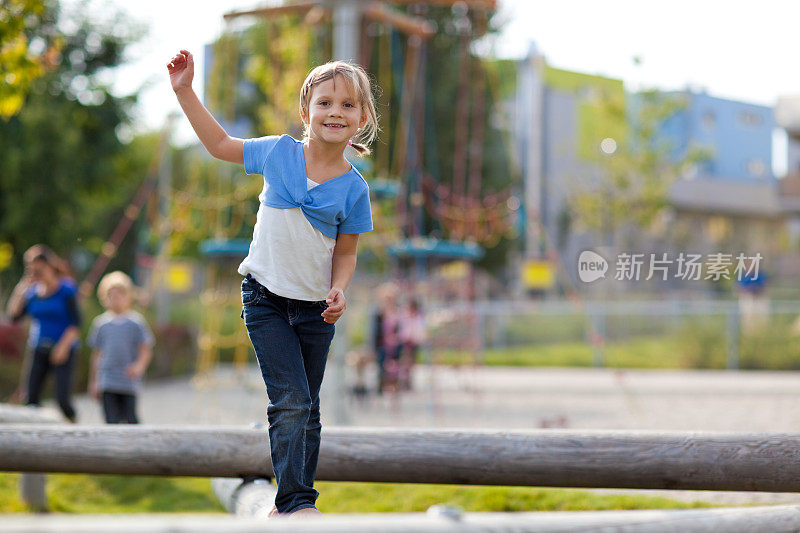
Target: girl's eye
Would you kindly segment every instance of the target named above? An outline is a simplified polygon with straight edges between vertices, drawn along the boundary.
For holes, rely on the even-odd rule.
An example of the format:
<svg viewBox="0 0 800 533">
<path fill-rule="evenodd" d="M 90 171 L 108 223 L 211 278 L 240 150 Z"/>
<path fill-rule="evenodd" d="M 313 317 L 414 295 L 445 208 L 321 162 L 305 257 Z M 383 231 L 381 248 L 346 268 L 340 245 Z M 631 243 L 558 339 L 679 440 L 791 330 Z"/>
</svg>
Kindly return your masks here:
<svg viewBox="0 0 800 533">
<path fill-rule="evenodd" d="M 355 106 L 351 103 L 345 103 L 345 105 L 344 103 L 345 107 L 353 107 Z"/>
</svg>

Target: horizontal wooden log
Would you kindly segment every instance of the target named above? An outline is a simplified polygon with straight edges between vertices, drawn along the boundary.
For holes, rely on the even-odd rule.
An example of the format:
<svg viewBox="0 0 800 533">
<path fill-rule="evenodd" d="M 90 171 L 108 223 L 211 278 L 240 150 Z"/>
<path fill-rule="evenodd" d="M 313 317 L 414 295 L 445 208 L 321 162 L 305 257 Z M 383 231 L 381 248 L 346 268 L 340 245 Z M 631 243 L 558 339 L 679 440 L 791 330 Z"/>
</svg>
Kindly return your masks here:
<svg viewBox="0 0 800 533">
<path fill-rule="evenodd" d="M 291 14 L 304 13 L 317 6 L 319 2 L 315 0 L 299 1 L 290 4 L 270 6 L 248 10 L 232 11 L 223 14 L 224 20 L 229 20 L 243 16 L 253 16 L 265 18 L 269 18 L 278 17 L 287 14 Z"/>
<path fill-rule="evenodd" d="M 449 6 L 451 7 L 458 2 L 466 4 L 470 9 L 477 10 L 487 10 L 494 11 L 497 7 L 497 0 L 428 0 L 426 3 L 430 5 Z M 389 0 L 394 4 L 408 5 L 409 4 L 417 3 L 419 0 Z"/>
<path fill-rule="evenodd" d="M 215 516 L 200 517 L 160 516 L 122 516 L 74 517 L 62 516 L 26 517 L 13 516 L 3 517 L 3 533 L 104 533 L 111 531 L 118 533 L 219 533 L 291 532 L 298 533 L 355 533 L 379 531 L 385 533 L 502 533 L 602 531 L 627 531 L 641 533 L 671 532 L 692 533 L 738 532 L 745 533 L 782 533 L 796 532 L 800 527 L 800 508 L 796 506 L 771 506 L 765 507 L 650 511 L 551 512 L 487 513 L 468 513 L 454 518 L 425 514 L 327 515 L 311 518 L 243 519 Z"/>
<path fill-rule="evenodd" d="M 755 433 L 555 430 L 495 431 L 339 427 L 323 429 L 317 480 L 540 486 L 792 492 L 800 492 L 800 434 L 769 434 Z M 249 475 L 273 477 L 268 454 L 267 430 L 232 427 L 84 426 L 21 425 L 0 427 L 0 470 L 217 477 L 243 477 Z"/>
<path fill-rule="evenodd" d="M 385 24 L 407 35 L 414 35 L 426 40 L 431 38 L 437 33 L 432 24 L 425 19 L 420 17 L 413 17 L 389 7 L 378 1 L 374 1 L 368 3 L 364 8 L 363 13 L 365 18 Z"/>
</svg>

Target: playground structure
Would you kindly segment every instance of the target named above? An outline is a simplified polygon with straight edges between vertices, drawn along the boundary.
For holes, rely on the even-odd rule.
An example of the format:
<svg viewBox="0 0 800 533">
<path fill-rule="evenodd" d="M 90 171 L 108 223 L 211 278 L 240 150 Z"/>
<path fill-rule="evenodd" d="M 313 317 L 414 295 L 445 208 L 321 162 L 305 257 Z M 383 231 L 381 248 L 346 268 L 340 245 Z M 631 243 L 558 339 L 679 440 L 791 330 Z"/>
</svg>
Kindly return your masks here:
<svg viewBox="0 0 800 533">
<path fill-rule="evenodd" d="M 513 236 L 515 211 L 510 190 L 483 191 L 483 154 L 488 92 L 498 95 L 497 81 L 471 52 L 470 45 L 488 31 L 488 21 L 497 4 L 492 0 L 416 2 L 411 15 L 398 11 L 389 4 L 405 5 L 409 2 L 366 2 L 349 0 L 335 3 L 303 1 L 224 15 L 230 21 L 242 16 L 278 17 L 298 13 L 307 27 L 329 26 L 334 57 L 359 60 L 374 76 L 383 93 L 382 105 L 398 104 L 395 122 L 385 149 L 378 149 L 374 161 L 353 159 L 354 164 L 370 180 L 375 231 L 365 234 L 361 247 L 390 265 L 406 294 L 421 296 L 423 300 L 469 301 L 479 297 L 473 263 L 505 236 Z M 254 201 L 262 185 L 258 181 L 244 180 L 228 166 L 209 164 L 191 156 L 181 174 L 175 177 L 168 148 L 171 125 L 167 122 L 147 177 L 80 287 L 81 296 L 88 297 L 138 217 L 144 215 L 157 251 L 142 260 L 147 300 L 156 301 L 158 325 L 166 324 L 171 256 L 191 243 L 199 244 L 203 267 L 198 343 L 197 371 L 202 377 L 220 361 L 222 351 L 233 351 L 233 361 L 241 366 L 249 360 L 249 344 L 243 329 L 226 318 L 239 314 L 238 286 L 233 274 L 238 260 L 247 255 L 247 241 L 255 221 Z M 443 181 L 436 153 L 436 126 L 431 109 L 428 43 L 440 30 L 423 16 L 430 6 L 450 7 L 455 17 L 452 30 L 457 34 L 459 75 L 456 98 L 455 135 L 451 178 Z M 219 53 L 212 73 L 234 88 L 241 74 L 239 66 L 241 53 L 234 37 L 226 33 L 215 45 Z M 432 346 L 464 350 L 474 353 L 480 345 L 472 320 L 465 333 L 444 327 L 445 338 L 432 338 Z M 236 92 L 228 89 L 217 103 L 223 116 L 234 114 Z M 276 116 L 296 123 L 293 97 L 290 111 L 274 109 Z M 297 60 L 286 75 L 305 75 L 308 66 Z M 509 169 L 513 159 L 507 153 Z"/>
<path fill-rule="evenodd" d="M 483 153 L 488 92 L 498 95 L 497 81 L 470 50 L 470 45 L 488 31 L 488 19 L 497 6 L 493 0 L 418 2 L 408 15 L 391 5 L 404 6 L 407 2 L 348 2 L 294 1 L 275 6 L 225 14 L 226 22 L 245 17 L 267 17 L 273 25 L 286 16 L 301 16 L 300 27 L 330 36 L 332 55 L 337 58 L 358 60 L 374 77 L 381 90 L 379 105 L 397 105 L 396 119 L 374 160 L 352 160 L 370 181 L 375 231 L 365 235 L 360 246 L 393 267 L 393 275 L 404 282 L 405 292 L 436 300 L 444 297 L 438 285 L 430 282 L 439 267 L 461 276 L 450 285 L 459 287 L 457 299 L 468 301 L 476 297 L 474 262 L 505 236 L 513 236 L 515 211 L 510 208 L 511 190 L 485 191 L 483 184 Z M 201 376 L 220 362 L 222 350 L 233 350 L 234 363 L 243 364 L 248 360 L 249 343 L 241 328 L 234 328 L 225 317 L 239 315 L 238 287 L 233 274 L 237 261 L 247 254 L 247 238 L 255 220 L 254 201 L 262 184 L 235 176 L 226 166 L 194 163 L 168 194 L 168 206 L 154 226 L 170 241 L 161 247 L 159 266 L 163 272 L 169 254 L 186 242 L 199 242 L 204 268 L 197 368 Z M 457 34 L 459 77 L 456 87 L 452 176 L 444 181 L 437 158 L 435 141 L 437 125 L 430 108 L 429 41 L 440 31 L 424 15 L 433 6 L 451 7 L 454 18 L 452 31 Z M 234 32 L 226 32 L 215 45 L 215 61 L 211 71 L 209 98 L 225 119 L 235 119 L 236 88 L 243 77 L 242 52 Z M 275 125 L 291 132 L 296 119 L 295 99 L 270 106 L 271 113 L 288 124 Z M 457 333 L 444 343 L 451 347 L 474 352 L 480 341 Z M 300 59 L 273 75 L 304 76 L 308 66 Z M 294 50 L 296 56 L 310 60 L 309 50 Z M 224 91 L 214 88 L 224 78 Z M 152 279 L 157 283 L 165 276 L 157 273 Z M 511 155 L 507 154 L 509 168 L 513 167 Z M 281 30 L 268 25 L 268 32 Z M 314 41 L 301 37 L 301 44 Z"/>
<path fill-rule="evenodd" d="M 378 178 L 378 189 L 386 182 L 394 183 L 395 213 L 393 224 L 401 229 L 401 239 L 394 241 L 391 253 L 398 258 L 408 257 L 419 263 L 427 257 L 460 258 L 474 260 L 482 257 L 482 251 L 474 249 L 478 243 L 493 246 L 511 227 L 507 203 L 511 193 L 507 190 L 492 193 L 483 189 L 483 150 L 487 92 L 491 87 L 496 94 L 497 80 L 488 75 L 480 59 L 471 54 L 470 45 L 487 33 L 489 16 L 496 8 L 495 1 L 443 1 L 414 3 L 417 15 L 409 15 L 394 9 L 387 4 L 409 4 L 405 2 L 368 2 L 349 0 L 333 3 L 318 1 L 293 1 L 277 6 L 227 13 L 224 17 L 229 21 L 245 16 L 262 17 L 271 20 L 289 14 L 304 15 L 297 30 L 302 32 L 305 25 L 315 28 L 332 20 L 333 54 L 335 59 L 355 60 L 373 74 L 379 90 L 379 107 L 386 108 L 393 102 L 398 103 L 394 128 L 390 130 L 385 149 L 378 145 L 372 178 Z M 448 184 L 442 180 L 435 144 L 436 126 L 431 112 L 428 56 L 429 42 L 439 31 L 423 14 L 433 5 L 451 7 L 454 17 L 452 32 L 457 34 L 459 75 L 454 126 L 453 174 Z M 218 52 L 228 65 L 238 65 L 238 57 L 230 51 L 230 38 L 219 42 L 225 49 Z M 217 105 L 223 109 L 234 109 L 235 92 L 229 90 Z M 431 224 L 451 240 L 428 235 Z M 270 110 L 278 105 L 294 110 L 297 105 L 293 101 L 276 103 Z M 293 113 L 275 109 L 275 115 L 289 115 L 292 125 L 296 120 Z M 431 242 L 442 244 L 447 250 L 442 254 Z M 376 234 L 382 235 L 384 228 L 376 224 Z M 228 74 L 236 74 L 240 69 L 229 68 Z M 295 51 L 295 55 L 308 58 L 308 54 Z M 283 124 L 284 129 L 291 129 L 291 124 Z M 430 220 L 426 224 L 423 209 Z"/>
</svg>

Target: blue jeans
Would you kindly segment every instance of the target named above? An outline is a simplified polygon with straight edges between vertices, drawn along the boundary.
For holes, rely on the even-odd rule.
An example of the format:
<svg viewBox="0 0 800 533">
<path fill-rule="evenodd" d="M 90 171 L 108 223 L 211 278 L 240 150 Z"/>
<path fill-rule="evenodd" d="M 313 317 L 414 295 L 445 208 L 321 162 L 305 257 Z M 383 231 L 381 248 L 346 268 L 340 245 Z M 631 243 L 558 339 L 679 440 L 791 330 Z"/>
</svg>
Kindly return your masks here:
<svg viewBox="0 0 800 533">
<path fill-rule="evenodd" d="M 328 353 L 335 329 L 334 324 L 325 323 L 321 315 L 326 307 L 325 301 L 303 301 L 281 297 L 271 292 L 248 275 L 242 284 L 243 318 L 257 357 L 269 399 L 268 412 L 270 451 L 277 487 L 275 505 L 280 513 L 289 513 L 303 508 L 314 507 L 318 493 L 313 487 L 318 461 L 321 431 L 319 394 Z"/>
</svg>

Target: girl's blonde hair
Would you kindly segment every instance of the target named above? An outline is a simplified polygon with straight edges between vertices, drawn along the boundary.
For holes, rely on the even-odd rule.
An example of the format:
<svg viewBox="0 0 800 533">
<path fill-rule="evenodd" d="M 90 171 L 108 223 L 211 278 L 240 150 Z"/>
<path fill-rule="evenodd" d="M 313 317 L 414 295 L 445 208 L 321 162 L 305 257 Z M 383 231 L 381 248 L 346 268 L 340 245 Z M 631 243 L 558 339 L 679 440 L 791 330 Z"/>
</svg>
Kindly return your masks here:
<svg viewBox="0 0 800 533">
<path fill-rule="evenodd" d="M 354 136 L 351 145 L 360 155 L 368 155 L 370 151 L 367 145 L 371 143 L 377 135 L 379 129 L 377 112 L 369 78 L 365 71 L 360 66 L 342 61 L 334 61 L 315 67 L 307 76 L 300 90 L 300 112 L 302 117 L 308 117 L 311 96 L 314 86 L 331 79 L 338 75 L 342 77 L 348 85 L 348 89 L 358 100 L 367 119 L 365 126 Z M 308 138 L 310 126 L 306 123 L 304 133 L 304 140 Z"/>
<path fill-rule="evenodd" d="M 120 289 L 129 295 L 133 297 L 134 286 L 130 277 L 126 274 L 120 271 L 114 271 L 104 276 L 99 283 L 97 291 L 98 297 L 101 303 L 105 304 L 109 293 L 111 289 Z"/>
</svg>

